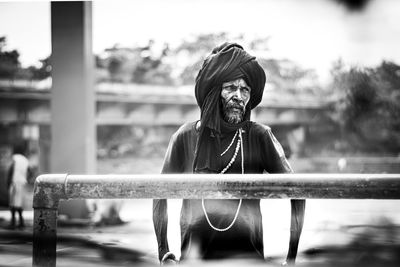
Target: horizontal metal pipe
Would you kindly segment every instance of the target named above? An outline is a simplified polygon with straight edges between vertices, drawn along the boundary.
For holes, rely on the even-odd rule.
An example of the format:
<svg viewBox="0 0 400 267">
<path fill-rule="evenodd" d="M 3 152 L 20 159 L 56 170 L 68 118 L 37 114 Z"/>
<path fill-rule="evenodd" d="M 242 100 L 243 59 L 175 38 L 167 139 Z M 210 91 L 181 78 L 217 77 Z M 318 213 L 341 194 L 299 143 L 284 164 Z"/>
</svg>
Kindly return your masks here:
<svg viewBox="0 0 400 267">
<path fill-rule="evenodd" d="M 400 174 L 243 174 L 153 174 L 131 175 L 58 175 L 51 174 L 38 177 L 39 184 L 36 186 L 49 190 L 46 192 L 55 194 L 55 198 L 64 199 L 111 198 L 179 198 L 192 199 L 207 198 L 212 199 L 243 198 L 247 199 L 262 198 L 284 198 L 359 199 L 400 199 Z M 42 201 L 34 201 L 34 205 L 43 205 Z M 37 191 L 43 193 L 43 190 L 35 190 L 35 198 Z"/>
<path fill-rule="evenodd" d="M 58 209 L 59 199 L 66 199 L 65 190 L 66 186 L 65 185 L 67 174 L 45 174 L 40 176 L 36 178 L 34 186 L 33 204 L 33 208 L 41 208 Z"/>
</svg>

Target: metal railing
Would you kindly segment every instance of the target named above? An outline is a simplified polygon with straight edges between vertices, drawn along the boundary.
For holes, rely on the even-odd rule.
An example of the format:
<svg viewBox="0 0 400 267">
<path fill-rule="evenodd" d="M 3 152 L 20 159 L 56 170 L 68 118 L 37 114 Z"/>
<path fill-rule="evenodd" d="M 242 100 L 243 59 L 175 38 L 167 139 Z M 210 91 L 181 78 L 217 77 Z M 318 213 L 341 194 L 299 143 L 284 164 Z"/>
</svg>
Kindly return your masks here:
<svg viewBox="0 0 400 267">
<path fill-rule="evenodd" d="M 34 214 L 33 241 L 33 266 L 56 266 L 57 224 L 57 214 L 60 200 L 77 199 L 96 199 L 119 198 L 140 199 L 144 198 L 189 199 L 233 199 L 237 198 L 252 199 L 283 198 L 322 199 L 400 199 L 400 174 L 243 174 L 170 174 L 138 175 L 84 175 L 46 174 L 38 177 L 35 182 L 33 202 Z"/>
</svg>

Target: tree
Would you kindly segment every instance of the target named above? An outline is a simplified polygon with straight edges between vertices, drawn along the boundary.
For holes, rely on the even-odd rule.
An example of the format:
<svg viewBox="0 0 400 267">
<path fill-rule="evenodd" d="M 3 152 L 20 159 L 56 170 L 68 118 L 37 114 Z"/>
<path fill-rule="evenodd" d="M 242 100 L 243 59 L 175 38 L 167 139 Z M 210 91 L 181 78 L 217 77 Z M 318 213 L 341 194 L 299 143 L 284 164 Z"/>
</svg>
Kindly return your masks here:
<svg viewBox="0 0 400 267">
<path fill-rule="evenodd" d="M 128 83 L 131 82 L 141 84 L 173 85 L 174 81 L 171 75 L 172 71 L 172 67 L 166 60 L 169 56 L 169 48 L 167 44 L 164 44 L 161 50 L 156 51 L 154 47 L 155 41 L 149 40 L 148 44 L 144 46 L 137 46 L 126 48 L 115 46 L 106 50 L 101 60 L 98 56 L 97 65 L 98 69 L 103 67 L 107 68 L 110 78 L 112 82 Z"/>
<path fill-rule="evenodd" d="M 19 68 L 20 68 L 19 54 L 17 50 L 5 51 L 4 48 L 6 45 L 6 37 L 2 36 L 4 37 L 0 37 L 0 78 L 6 79 L 10 79 L 14 80 Z"/>
<path fill-rule="evenodd" d="M 115 56 L 111 56 L 109 59 L 108 65 L 107 68 L 109 72 L 110 76 L 112 82 L 118 82 L 122 81 L 118 78 L 118 74 L 121 72 L 123 63 L 125 61 L 123 57 Z"/>
<path fill-rule="evenodd" d="M 51 76 L 51 72 L 52 68 L 51 63 L 51 56 L 49 56 L 45 58 L 40 60 L 40 62 L 41 64 L 39 68 L 33 67 L 29 67 L 32 69 L 33 73 L 33 79 L 38 80 L 42 80 L 47 78 Z"/>
<path fill-rule="evenodd" d="M 223 32 L 219 33 L 214 33 L 200 34 L 196 36 L 191 40 L 184 40 L 181 45 L 177 47 L 175 52 L 179 53 L 181 51 L 187 51 L 191 54 L 200 54 L 198 53 L 205 55 L 205 54 L 210 52 L 216 45 L 221 44 L 227 40 L 230 39 L 227 33 L 226 32 Z"/>
<path fill-rule="evenodd" d="M 281 60 L 270 58 L 258 58 L 258 61 L 265 71 L 267 75 L 267 79 L 268 83 L 273 84 L 275 88 L 277 88 L 282 91 L 284 91 L 295 94 L 303 93 L 320 94 L 321 92 L 320 85 L 319 87 L 317 76 L 314 70 L 302 68 L 301 66 L 290 60 L 286 59 L 281 59 Z"/>
<path fill-rule="evenodd" d="M 336 119 L 339 125 L 343 128 L 344 138 L 350 147 L 361 151 L 370 152 L 397 153 L 400 151 L 400 123 L 399 119 L 400 113 L 400 66 L 390 62 L 382 62 L 382 64 L 376 68 L 351 68 L 348 70 L 337 68 L 334 72 L 334 84 L 333 88 L 338 92 L 340 97 L 336 105 L 336 110 L 337 114 Z"/>
<path fill-rule="evenodd" d="M 200 58 L 194 63 L 189 65 L 184 68 L 180 75 L 181 83 L 185 85 L 194 84 L 197 74 L 202 66 L 203 60 L 204 59 Z"/>
</svg>

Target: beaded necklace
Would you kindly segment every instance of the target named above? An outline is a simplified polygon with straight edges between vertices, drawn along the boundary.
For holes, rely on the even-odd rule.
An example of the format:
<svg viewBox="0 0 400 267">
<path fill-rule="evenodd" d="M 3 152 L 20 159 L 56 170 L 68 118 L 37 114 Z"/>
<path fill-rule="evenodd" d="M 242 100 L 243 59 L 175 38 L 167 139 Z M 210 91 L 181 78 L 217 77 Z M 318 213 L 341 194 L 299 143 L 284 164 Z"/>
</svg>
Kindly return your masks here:
<svg viewBox="0 0 400 267">
<path fill-rule="evenodd" d="M 241 148 L 241 166 L 242 174 L 244 174 L 244 160 L 243 143 L 242 130 L 240 127 L 236 132 L 231 142 L 221 155 L 222 156 L 228 151 L 233 144 L 238 134 L 239 136 L 235 150 L 235 151 L 231 159 L 227 165 L 220 173 L 220 174 L 224 174 L 232 165 L 235 161 L 240 148 Z M 230 224 L 225 228 L 218 228 L 213 225 L 210 220 L 207 213 L 204 202 L 204 199 L 202 199 L 202 206 L 205 217 L 208 223 L 211 228 L 217 231 L 222 232 L 229 230 L 234 224 L 237 219 L 240 209 L 242 203 L 242 199 L 239 200 L 239 202 L 234 218 Z"/>
</svg>

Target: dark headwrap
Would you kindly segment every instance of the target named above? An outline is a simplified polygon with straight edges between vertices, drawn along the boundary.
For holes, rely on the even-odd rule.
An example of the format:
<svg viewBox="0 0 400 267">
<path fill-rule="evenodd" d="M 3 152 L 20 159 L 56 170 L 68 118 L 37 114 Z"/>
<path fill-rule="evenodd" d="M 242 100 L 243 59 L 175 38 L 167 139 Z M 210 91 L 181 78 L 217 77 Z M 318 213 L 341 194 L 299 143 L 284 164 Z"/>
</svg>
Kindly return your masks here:
<svg viewBox="0 0 400 267">
<path fill-rule="evenodd" d="M 220 157 L 218 156 L 220 152 L 220 136 L 222 132 L 226 132 L 233 131 L 240 127 L 245 128 L 250 118 L 250 111 L 258 105 L 261 101 L 264 89 L 266 79 L 264 71 L 255 59 L 255 57 L 248 54 L 240 45 L 233 43 L 225 43 L 213 49 L 211 54 L 205 60 L 196 78 L 195 93 L 196 99 L 201 111 L 199 138 L 197 141 L 193 167 L 193 172 L 201 172 L 207 170 L 213 172 L 217 172 L 220 167 Z M 223 122 L 221 118 L 220 105 L 220 97 L 222 84 L 226 82 L 235 80 L 242 77 L 250 87 L 251 91 L 250 99 L 245 111 L 244 122 L 234 125 Z"/>
</svg>

